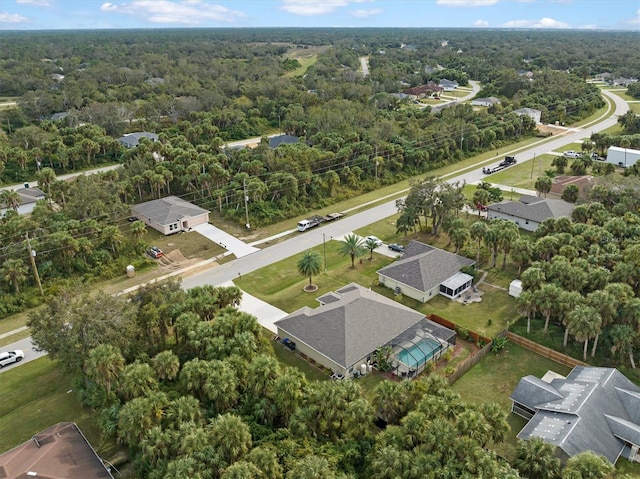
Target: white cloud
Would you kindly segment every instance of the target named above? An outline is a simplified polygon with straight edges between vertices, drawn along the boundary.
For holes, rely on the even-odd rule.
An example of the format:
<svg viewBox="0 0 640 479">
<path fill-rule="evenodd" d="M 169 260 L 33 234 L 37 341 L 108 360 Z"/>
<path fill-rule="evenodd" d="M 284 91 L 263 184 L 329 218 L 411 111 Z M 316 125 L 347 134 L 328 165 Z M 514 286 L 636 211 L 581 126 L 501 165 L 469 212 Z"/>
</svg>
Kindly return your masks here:
<svg viewBox="0 0 640 479">
<path fill-rule="evenodd" d="M 551 29 L 555 29 L 570 28 L 569 24 L 546 17 L 538 20 L 514 20 L 504 23 L 501 27 L 508 28 L 530 28 Z"/>
<path fill-rule="evenodd" d="M 350 14 L 354 17 L 359 18 L 366 18 L 384 13 L 382 9 L 376 8 L 377 9 L 371 9 L 367 10 L 359 9 L 355 10 Z"/>
<path fill-rule="evenodd" d="M 487 27 L 489 26 L 489 22 L 485 20 L 479 19 L 473 23 L 473 26 L 478 27 Z"/>
<path fill-rule="evenodd" d="M 193 25 L 201 24 L 207 21 L 212 21 L 230 23 L 245 16 L 243 12 L 232 10 L 219 5 L 201 0 L 134 0 L 128 3 L 115 4 L 107 2 L 102 4 L 100 8 L 101 12 L 117 13 L 136 16 L 153 23 Z"/>
<path fill-rule="evenodd" d="M 499 0 L 437 0 L 436 4 L 441 6 L 460 7 L 472 7 L 491 6 L 496 4 Z"/>
<path fill-rule="evenodd" d="M 631 25 L 640 25 L 640 10 L 639 8 L 636 12 L 636 16 L 635 17 L 630 19 L 627 23 Z"/>
<path fill-rule="evenodd" d="M 30 4 L 36 6 L 45 7 L 49 7 L 51 4 L 49 0 L 16 0 L 17 5 L 18 4 Z"/>
<path fill-rule="evenodd" d="M 5 23 L 9 23 L 13 24 L 29 22 L 28 18 L 18 14 L 14 14 L 6 12 L 0 12 L 0 24 Z"/>
<path fill-rule="evenodd" d="M 289 13 L 299 15 L 307 16 L 328 14 L 332 13 L 338 9 L 348 6 L 349 4 L 369 2 L 371 0 L 325 0 L 321 1 L 315 0 L 284 0 L 282 5 L 279 8 Z"/>
</svg>

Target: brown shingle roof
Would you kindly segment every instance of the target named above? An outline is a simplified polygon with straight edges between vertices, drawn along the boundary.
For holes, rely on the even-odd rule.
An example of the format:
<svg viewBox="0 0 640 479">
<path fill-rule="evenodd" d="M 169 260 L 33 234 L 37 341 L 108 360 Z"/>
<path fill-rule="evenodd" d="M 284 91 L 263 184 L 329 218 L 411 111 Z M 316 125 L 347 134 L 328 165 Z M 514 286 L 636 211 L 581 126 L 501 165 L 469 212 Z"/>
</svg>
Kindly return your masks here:
<svg viewBox="0 0 640 479">
<path fill-rule="evenodd" d="M 75 423 L 65 421 L 37 434 L 30 440 L 5 453 L 0 455 L 0 479 L 18 479 L 34 477 L 45 479 L 62 479 L 79 478 L 86 479 L 98 478 L 113 479 L 111 475 Z"/>
</svg>

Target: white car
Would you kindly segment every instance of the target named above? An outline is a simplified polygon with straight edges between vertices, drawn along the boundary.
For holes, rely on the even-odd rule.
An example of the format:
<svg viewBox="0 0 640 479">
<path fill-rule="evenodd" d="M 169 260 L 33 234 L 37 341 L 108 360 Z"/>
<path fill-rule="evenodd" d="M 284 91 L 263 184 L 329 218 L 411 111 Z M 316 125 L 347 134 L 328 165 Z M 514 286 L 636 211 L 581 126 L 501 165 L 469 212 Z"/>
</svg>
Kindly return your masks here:
<svg viewBox="0 0 640 479">
<path fill-rule="evenodd" d="M 0 368 L 10 364 L 20 362 L 24 357 L 24 352 L 21 350 L 17 350 L 13 351 L 4 352 L 0 353 Z"/>
<path fill-rule="evenodd" d="M 566 158 L 568 158 L 575 159 L 581 157 L 581 155 L 580 153 L 573 150 L 568 150 L 563 152 L 563 156 Z"/>
<path fill-rule="evenodd" d="M 378 238 L 374 236 L 368 236 L 364 238 L 365 242 L 365 243 L 370 241 L 370 240 L 375 242 L 376 247 L 379 247 L 383 245 L 383 242 Z"/>
</svg>

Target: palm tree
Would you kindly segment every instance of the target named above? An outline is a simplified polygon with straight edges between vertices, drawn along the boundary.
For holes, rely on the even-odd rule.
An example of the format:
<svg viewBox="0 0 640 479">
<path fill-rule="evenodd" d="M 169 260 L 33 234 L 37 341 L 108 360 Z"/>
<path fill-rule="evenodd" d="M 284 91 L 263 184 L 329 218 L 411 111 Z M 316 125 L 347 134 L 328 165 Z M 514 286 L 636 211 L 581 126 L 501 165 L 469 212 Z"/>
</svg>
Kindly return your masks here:
<svg viewBox="0 0 640 479">
<path fill-rule="evenodd" d="M 172 380 L 176 378 L 180 367 L 180 360 L 176 354 L 169 350 L 165 350 L 157 354 L 151 361 L 157 376 L 160 380 Z"/>
<path fill-rule="evenodd" d="M 297 264 L 298 273 L 309 278 L 309 284 L 304 289 L 310 291 L 315 289 L 312 283 L 312 276 L 319 274 L 322 268 L 321 256 L 317 251 L 307 250 Z"/>
<path fill-rule="evenodd" d="M 579 306 L 568 314 L 568 322 L 567 329 L 568 333 L 574 336 L 577 341 L 584 341 L 583 360 L 587 361 L 587 351 L 589 339 L 596 336 L 600 330 L 600 326 L 601 320 L 597 312 L 593 307 L 585 305 L 577 305 Z"/>
<path fill-rule="evenodd" d="M 478 216 L 482 215 L 481 214 L 481 206 L 485 206 L 489 203 L 490 199 L 490 192 L 483 188 L 477 188 L 473 195 L 473 199 L 474 205 L 478 210 Z"/>
<path fill-rule="evenodd" d="M 510 430 L 509 424 L 507 420 L 507 415 L 503 409 L 496 403 L 483 403 L 481 407 L 481 412 L 491 429 L 488 435 L 492 442 L 495 444 L 502 442 Z"/>
<path fill-rule="evenodd" d="M 137 362 L 135 362 L 126 366 L 120 377 L 119 386 L 119 391 L 124 398 L 128 399 L 145 396 L 153 391 L 157 391 L 158 385 L 155 373 L 149 364 Z"/>
<path fill-rule="evenodd" d="M 365 255 L 366 249 L 363 244 L 363 239 L 355 234 L 347 234 L 341 242 L 341 245 L 338 251 L 342 256 L 347 256 L 348 254 L 351 258 L 351 267 L 355 269 L 355 258 Z"/>
<path fill-rule="evenodd" d="M 373 260 L 373 251 L 377 246 L 378 248 L 378 244 L 376 240 L 372 238 L 366 238 L 365 242 L 364 243 L 364 247 L 370 251 L 370 255 L 369 260 Z"/>
<path fill-rule="evenodd" d="M 11 258 L 4 261 L 4 262 L 0 269 L 0 273 L 5 281 L 14 287 L 16 294 L 19 294 L 20 290 L 20 286 L 26 279 L 28 273 L 28 269 L 20 258 Z"/>
<path fill-rule="evenodd" d="M 382 418 L 389 424 L 393 425 L 398 424 L 400 419 L 406 414 L 405 402 L 407 398 L 406 390 L 402 383 L 386 380 L 379 383 L 374 390 L 374 399 L 373 404 L 377 411 L 378 415 Z"/>
<path fill-rule="evenodd" d="M 120 230 L 117 226 L 113 225 L 107 225 L 101 232 L 101 237 L 103 241 L 112 251 L 115 255 L 123 241 L 123 236 Z"/>
<path fill-rule="evenodd" d="M 147 233 L 147 229 L 145 223 L 139 220 L 132 222 L 131 225 L 131 233 L 134 238 L 135 238 L 136 242 L 140 242 L 143 236 Z"/>
<path fill-rule="evenodd" d="M 531 479 L 559 479 L 560 475 L 561 465 L 560 459 L 555 456 L 555 446 L 544 442 L 541 438 L 533 437 L 528 440 L 518 440 L 516 447 L 516 458 L 513 466 L 521 473 L 523 477 Z"/>
<path fill-rule="evenodd" d="M 466 227 L 457 228 L 451 231 L 449 235 L 451 241 L 455 247 L 454 253 L 456 254 L 463 248 L 470 237 L 469 229 L 465 226 Z"/>
<path fill-rule="evenodd" d="M 116 380 L 124 370 L 125 360 L 118 348 L 110 344 L 101 344 L 90 351 L 84 366 L 87 376 L 99 384 L 105 387 L 108 399 L 111 395 L 111 385 Z"/>
<path fill-rule="evenodd" d="M 527 335 L 530 331 L 531 316 L 535 313 L 536 309 L 536 305 L 534 299 L 534 294 L 529 291 L 522 291 L 520 295 L 516 299 L 517 309 L 518 313 L 527 318 Z"/>
<path fill-rule="evenodd" d="M 53 169 L 48 167 L 44 167 L 36 173 L 36 177 L 39 188 L 44 189 L 47 196 L 47 200 L 50 204 L 52 202 L 51 193 L 51 188 L 52 184 L 56 181 L 56 175 Z"/>
<path fill-rule="evenodd" d="M 518 278 L 521 274 L 522 267 L 531 260 L 533 252 L 533 248 L 531 243 L 527 238 L 518 237 L 511 246 L 510 254 L 511 258 L 518 267 Z"/>
<path fill-rule="evenodd" d="M 481 244 L 487 231 L 488 227 L 485 221 L 475 221 L 471 226 L 469 230 L 470 235 L 473 240 L 475 240 L 477 249 L 476 254 L 476 265 L 480 265 L 480 258 Z"/>
<path fill-rule="evenodd" d="M 217 417 L 211 424 L 212 442 L 222 460 L 228 464 L 230 464 L 240 459 L 249 451 L 251 444 L 251 435 L 249 426 L 239 417 L 231 414 L 225 414 Z"/>
<path fill-rule="evenodd" d="M 493 268 L 496 266 L 497 254 L 500 243 L 500 227 L 496 221 L 504 221 L 502 220 L 496 220 L 490 225 L 485 233 L 484 238 L 484 243 L 490 248 L 491 252 L 491 267 Z"/>
<path fill-rule="evenodd" d="M 613 465 L 608 462 L 607 459 L 590 451 L 586 451 L 578 454 L 569 459 L 562 473 L 562 479 L 604 479 L 610 477 L 614 470 Z"/>
<path fill-rule="evenodd" d="M 545 322 L 543 331 L 547 332 L 550 318 L 554 310 L 557 306 L 557 303 L 562 291 L 559 287 L 552 283 L 546 283 L 538 290 L 534 292 L 532 298 L 534 302 L 536 310 L 537 310 L 544 314 L 545 318 Z"/>
<path fill-rule="evenodd" d="M 498 243 L 504 254 L 503 258 L 502 269 L 503 271 L 506 267 L 506 260 L 509 253 L 513 244 L 519 237 L 519 231 L 517 226 L 514 222 L 506 221 L 504 223 L 503 221 L 499 230 Z"/>
<path fill-rule="evenodd" d="M 252 463 L 243 460 L 233 463 L 230 467 L 226 468 L 220 477 L 222 479 L 260 479 L 265 477 L 260 469 Z"/>
<path fill-rule="evenodd" d="M 14 190 L 7 189 L 0 192 L 0 205 L 1 205 L 8 209 L 12 209 L 17 212 L 20 205 L 22 201 L 20 195 Z"/>
<path fill-rule="evenodd" d="M 283 469 L 278 459 L 278 454 L 274 447 L 268 445 L 255 447 L 247 454 L 243 460 L 247 461 L 257 466 L 260 471 L 262 471 L 260 478 L 277 479 L 283 479 Z"/>
<path fill-rule="evenodd" d="M 622 324 L 616 324 L 611 329 L 610 333 L 612 344 L 611 353 L 615 355 L 627 355 L 632 368 L 635 369 L 636 367 L 633 350 L 635 345 L 638 344 L 639 336 L 638 334 L 631 326 Z"/>
<path fill-rule="evenodd" d="M 371 458 L 368 468 L 369 472 L 368 477 L 372 479 L 396 479 L 402 476 L 402 472 L 409 463 L 411 459 L 410 453 L 390 445 L 375 449 L 375 453 L 368 456 Z"/>
<path fill-rule="evenodd" d="M 167 405 L 165 417 L 174 429 L 178 429 L 182 424 L 187 423 L 197 424 L 201 420 L 202 414 L 200 403 L 197 398 L 190 395 L 184 395 L 172 401 Z"/>
<path fill-rule="evenodd" d="M 538 177 L 535 183 L 534 187 L 539 195 L 544 194 L 546 199 L 547 194 L 551 189 L 552 183 L 552 179 L 547 176 L 541 176 L 543 177 Z"/>
</svg>

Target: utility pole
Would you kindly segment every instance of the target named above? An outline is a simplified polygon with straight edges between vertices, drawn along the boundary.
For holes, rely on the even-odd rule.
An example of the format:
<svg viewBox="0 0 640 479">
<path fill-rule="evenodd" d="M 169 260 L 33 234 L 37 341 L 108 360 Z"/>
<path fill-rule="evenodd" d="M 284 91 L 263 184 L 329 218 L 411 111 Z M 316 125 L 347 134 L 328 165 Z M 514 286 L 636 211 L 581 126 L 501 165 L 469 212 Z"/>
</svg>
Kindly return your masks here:
<svg viewBox="0 0 640 479">
<path fill-rule="evenodd" d="M 34 277 L 38 286 L 41 296 L 44 297 L 44 294 L 39 275 L 36 262 L 35 261 L 36 251 L 32 249 L 30 243 L 30 239 L 27 232 L 25 233 L 27 245 L 29 257 L 30 259 Z"/>
<path fill-rule="evenodd" d="M 245 225 L 247 229 L 250 229 L 249 217 L 248 212 L 248 197 L 246 183 L 246 179 L 243 179 L 244 200 L 245 208 L 245 213 L 246 223 Z"/>
<path fill-rule="evenodd" d="M 534 156 L 532 160 L 532 167 L 531 172 L 530 179 L 532 179 L 534 169 L 535 161 L 535 153 L 534 151 Z"/>
<path fill-rule="evenodd" d="M 460 147 L 461 152 L 463 147 L 464 133 L 464 124 L 461 128 L 460 146 Z"/>
<path fill-rule="evenodd" d="M 326 248 L 326 242 L 325 233 L 323 233 L 323 241 L 324 259 L 324 269 L 325 275 L 327 272 L 327 267 Z"/>
</svg>

